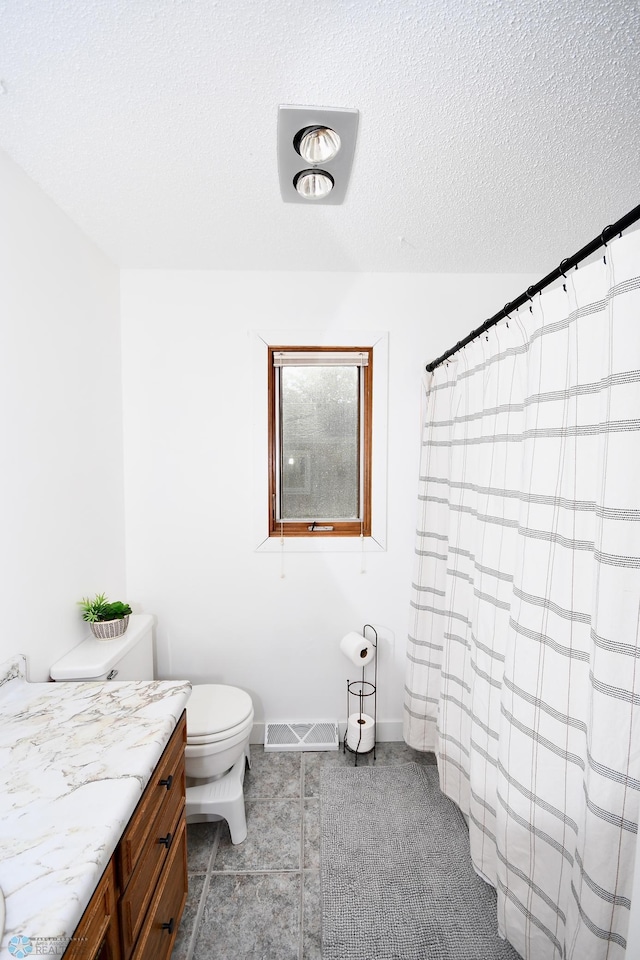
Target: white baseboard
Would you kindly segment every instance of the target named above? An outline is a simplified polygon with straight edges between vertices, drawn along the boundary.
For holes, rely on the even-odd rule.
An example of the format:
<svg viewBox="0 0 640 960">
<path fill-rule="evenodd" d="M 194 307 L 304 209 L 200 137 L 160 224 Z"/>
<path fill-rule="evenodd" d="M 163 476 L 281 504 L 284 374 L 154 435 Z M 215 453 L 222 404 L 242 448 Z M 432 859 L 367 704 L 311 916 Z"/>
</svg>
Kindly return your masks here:
<svg viewBox="0 0 640 960">
<path fill-rule="evenodd" d="M 390 721 L 377 721 L 376 738 L 377 742 L 403 742 L 403 724 L 402 720 L 394 720 Z M 265 722 L 260 722 L 253 725 L 250 741 L 253 744 L 264 744 L 265 732 Z M 340 737 L 343 739 L 347 723 L 338 721 Z"/>
</svg>

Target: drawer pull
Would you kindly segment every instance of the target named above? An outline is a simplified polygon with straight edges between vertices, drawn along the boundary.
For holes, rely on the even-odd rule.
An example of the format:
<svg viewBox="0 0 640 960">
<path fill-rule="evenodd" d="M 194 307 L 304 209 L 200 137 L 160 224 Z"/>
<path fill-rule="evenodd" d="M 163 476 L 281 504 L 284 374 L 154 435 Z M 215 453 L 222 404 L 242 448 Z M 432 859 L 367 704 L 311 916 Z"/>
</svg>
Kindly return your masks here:
<svg viewBox="0 0 640 960">
<path fill-rule="evenodd" d="M 174 929 L 174 918 L 172 917 L 168 923 L 161 923 L 162 930 L 167 930 L 168 934 L 171 935 Z"/>
<path fill-rule="evenodd" d="M 168 833 L 166 837 L 159 837 L 157 843 L 165 845 L 167 852 L 171 845 L 173 838 L 171 833 Z"/>
<path fill-rule="evenodd" d="M 171 788 L 173 780 L 173 775 L 169 775 L 169 777 L 165 779 L 161 779 L 159 782 L 160 787 L 161 786 L 165 786 L 168 791 Z"/>
</svg>

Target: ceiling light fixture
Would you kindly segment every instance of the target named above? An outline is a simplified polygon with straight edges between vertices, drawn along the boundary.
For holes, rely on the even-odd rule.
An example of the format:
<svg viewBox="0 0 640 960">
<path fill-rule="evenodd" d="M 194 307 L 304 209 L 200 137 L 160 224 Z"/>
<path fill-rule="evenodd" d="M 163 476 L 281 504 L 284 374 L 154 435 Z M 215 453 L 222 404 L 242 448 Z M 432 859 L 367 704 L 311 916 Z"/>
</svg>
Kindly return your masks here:
<svg viewBox="0 0 640 960">
<path fill-rule="evenodd" d="M 309 107 L 290 105 L 280 105 L 278 115 L 278 166 L 281 194 L 286 202 L 325 204 L 340 204 L 344 200 L 353 161 L 358 121 L 358 111 L 354 109 Z"/>
<path fill-rule="evenodd" d="M 294 147 L 303 159 L 309 163 L 325 163 L 334 159 L 340 148 L 341 144 L 340 135 L 329 127 L 315 127 L 307 127 L 300 131 L 294 139 Z"/>
<path fill-rule="evenodd" d="M 294 185 L 297 191 L 303 198 L 316 200 L 321 199 L 327 196 L 333 188 L 334 184 L 333 178 L 326 171 L 318 169 L 309 169 L 300 172 L 294 178 Z"/>
</svg>

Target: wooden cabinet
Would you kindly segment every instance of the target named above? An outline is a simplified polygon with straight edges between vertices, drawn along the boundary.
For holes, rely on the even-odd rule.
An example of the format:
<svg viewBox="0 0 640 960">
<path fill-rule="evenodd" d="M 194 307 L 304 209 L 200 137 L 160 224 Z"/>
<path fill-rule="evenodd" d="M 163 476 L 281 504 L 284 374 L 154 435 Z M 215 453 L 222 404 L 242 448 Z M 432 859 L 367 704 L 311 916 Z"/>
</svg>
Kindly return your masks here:
<svg viewBox="0 0 640 960">
<path fill-rule="evenodd" d="M 184 746 L 186 735 L 186 724 L 183 717 L 166 749 L 120 842 L 116 854 L 120 893 L 119 904 L 119 918 L 123 960 L 129 960 L 138 939 L 149 920 L 149 908 L 157 893 L 167 882 L 166 872 L 173 869 L 179 879 L 186 900 L 186 866 L 183 871 L 180 859 L 170 855 L 183 834 L 185 818 L 185 785 Z M 164 940 L 172 945 L 185 900 L 175 908 L 174 917 L 168 916 L 160 921 L 174 925 L 165 927 Z M 159 960 L 165 955 L 163 951 L 156 954 Z"/>
<path fill-rule="evenodd" d="M 64 954 L 64 960 L 169 960 L 186 900 L 187 890 L 187 853 L 186 848 L 184 747 L 186 740 L 186 714 L 183 713 L 104 874 Z"/>
<path fill-rule="evenodd" d="M 64 954 L 64 960 L 121 960 L 121 956 L 118 930 L 115 865 L 112 858 L 100 881 Z"/>
<path fill-rule="evenodd" d="M 186 825 L 183 819 L 179 826 L 166 868 L 160 880 L 149 908 L 143 930 L 138 938 L 132 960 L 157 960 L 169 957 L 171 952 L 186 899 L 186 884 L 185 880 L 187 867 Z"/>
</svg>

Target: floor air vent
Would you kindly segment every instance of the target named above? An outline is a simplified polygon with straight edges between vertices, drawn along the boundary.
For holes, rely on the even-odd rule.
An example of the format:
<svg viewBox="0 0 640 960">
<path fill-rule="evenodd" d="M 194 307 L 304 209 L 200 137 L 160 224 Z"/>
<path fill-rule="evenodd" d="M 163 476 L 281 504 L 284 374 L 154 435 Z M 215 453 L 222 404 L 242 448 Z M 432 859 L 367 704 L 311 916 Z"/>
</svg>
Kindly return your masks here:
<svg viewBox="0 0 640 960">
<path fill-rule="evenodd" d="M 336 722 L 332 722 L 290 723 L 281 723 L 268 722 L 265 727 L 265 751 L 325 751 L 338 749 L 338 726 Z"/>
</svg>

